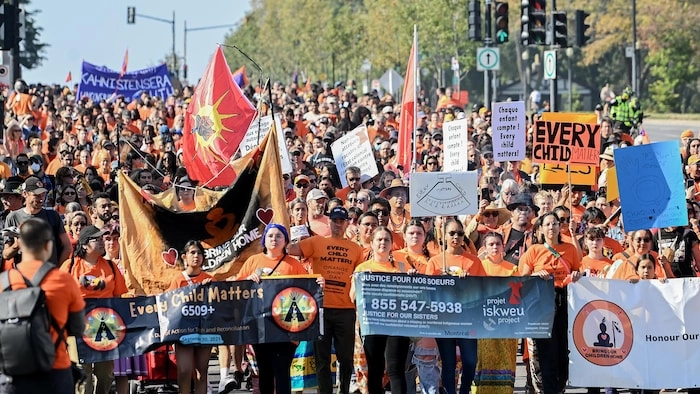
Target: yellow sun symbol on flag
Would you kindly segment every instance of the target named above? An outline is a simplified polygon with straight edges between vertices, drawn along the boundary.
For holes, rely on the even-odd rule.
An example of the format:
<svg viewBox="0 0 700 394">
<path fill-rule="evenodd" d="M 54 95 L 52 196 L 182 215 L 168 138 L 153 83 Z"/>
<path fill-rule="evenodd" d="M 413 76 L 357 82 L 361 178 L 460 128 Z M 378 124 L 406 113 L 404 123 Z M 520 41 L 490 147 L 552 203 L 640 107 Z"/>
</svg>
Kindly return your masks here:
<svg viewBox="0 0 700 394">
<path fill-rule="evenodd" d="M 228 142 L 222 135 L 223 132 L 233 132 L 233 130 L 225 126 L 223 121 L 229 118 L 238 116 L 238 114 L 220 114 L 219 107 L 229 91 L 225 91 L 214 104 L 204 103 L 200 104 L 197 112 L 192 114 L 194 126 L 192 131 L 196 137 L 196 147 L 204 149 L 196 149 L 204 156 L 203 161 L 211 161 L 210 158 L 222 163 L 228 163 L 229 158 L 222 157 L 214 142 L 218 141 L 217 145 L 224 145 Z M 205 97 L 211 97 L 210 93 L 205 95 Z"/>
</svg>

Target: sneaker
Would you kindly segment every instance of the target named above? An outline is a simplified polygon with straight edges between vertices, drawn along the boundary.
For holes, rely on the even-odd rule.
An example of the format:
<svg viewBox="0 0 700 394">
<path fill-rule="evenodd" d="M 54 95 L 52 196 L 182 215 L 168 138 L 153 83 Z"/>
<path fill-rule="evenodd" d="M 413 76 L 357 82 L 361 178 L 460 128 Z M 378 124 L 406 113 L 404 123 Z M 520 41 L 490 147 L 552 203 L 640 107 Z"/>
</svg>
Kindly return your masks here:
<svg viewBox="0 0 700 394">
<path fill-rule="evenodd" d="M 235 384 L 234 390 L 238 390 L 241 388 L 241 384 L 245 379 L 244 373 L 240 371 L 234 371 L 233 373 L 233 377 Z"/>
<path fill-rule="evenodd" d="M 237 383 L 233 377 L 227 377 L 229 378 L 221 379 L 219 383 L 218 393 L 221 394 L 226 394 L 238 388 L 238 384 Z"/>
</svg>

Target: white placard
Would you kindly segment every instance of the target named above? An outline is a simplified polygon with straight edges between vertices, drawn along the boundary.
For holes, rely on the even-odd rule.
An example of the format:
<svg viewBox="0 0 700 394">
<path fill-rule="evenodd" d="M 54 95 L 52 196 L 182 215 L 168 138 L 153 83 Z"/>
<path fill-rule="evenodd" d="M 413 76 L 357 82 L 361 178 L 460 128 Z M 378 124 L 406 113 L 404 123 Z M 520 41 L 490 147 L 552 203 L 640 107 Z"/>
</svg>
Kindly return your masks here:
<svg viewBox="0 0 700 394">
<path fill-rule="evenodd" d="M 351 166 L 359 167 L 361 171 L 361 182 L 365 182 L 378 174 L 377 166 L 370 141 L 369 140 L 366 126 L 362 125 L 349 132 L 344 136 L 332 143 L 331 149 L 339 176 L 343 187 L 347 187 L 347 180 L 345 174 L 346 169 Z"/>
<path fill-rule="evenodd" d="M 409 190 L 410 199 L 411 217 L 417 217 L 450 216 L 455 215 L 475 214 L 478 210 L 477 183 L 477 171 L 467 172 L 415 172 L 411 174 Z"/>
<path fill-rule="evenodd" d="M 272 126 L 272 117 L 268 115 L 260 118 L 255 118 L 246 133 L 239 147 L 242 156 L 256 148 L 259 144 L 269 132 Z M 275 114 L 275 125 L 277 129 L 278 145 L 280 152 L 281 167 L 283 174 L 291 174 L 293 171 L 289 153 L 286 144 L 285 136 L 281 124 L 281 115 Z M 262 129 L 262 133 L 258 132 Z"/>
<path fill-rule="evenodd" d="M 290 238 L 293 240 L 300 240 L 306 238 L 310 236 L 307 226 L 303 225 L 298 225 L 300 226 L 291 226 L 290 229 Z"/>
<path fill-rule="evenodd" d="M 464 172 L 468 170 L 467 142 L 469 138 L 468 131 L 468 127 L 467 118 L 457 120 L 443 123 L 444 164 L 443 169 L 446 172 Z"/>
<path fill-rule="evenodd" d="M 664 283 L 657 280 L 641 280 L 635 285 L 627 281 L 585 277 L 569 285 L 568 310 L 570 377 L 570 385 L 581 387 L 594 386 L 640 389 L 657 389 L 679 387 L 700 387 L 700 332 L 700 278 L 669 279 Z"/>
<path fill-rule="evenodd" d="M 525 152 L 527 128 L 525 104 L 524 101 L 516 101 L 512 102 L 498 102 L 492 104 L 492 132 L 494 161 L 499 162 L 521 160 L 525 159 Z"/>
</svg>

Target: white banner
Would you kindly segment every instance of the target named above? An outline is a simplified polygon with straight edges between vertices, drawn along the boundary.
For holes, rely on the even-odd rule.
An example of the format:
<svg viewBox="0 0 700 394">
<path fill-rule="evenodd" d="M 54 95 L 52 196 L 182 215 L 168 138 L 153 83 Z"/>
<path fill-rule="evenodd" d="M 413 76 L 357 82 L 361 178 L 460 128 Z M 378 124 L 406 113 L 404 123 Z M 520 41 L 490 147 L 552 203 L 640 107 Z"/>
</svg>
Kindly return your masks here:
<svg viewBox="0 0 700 394">
<path fill-rule="evenodd" d="M 525 159 L 526 135 L 527 128 L 525 104 L 522 100 L 512 102 L 499 102 L 493 103 L 492 118 L 492 126 L 493 152 L 495 161 L 499 162 L 521 160 Z"/>
<path fill-rule="evenodd" d="M 442 172 L 415 172 L 411 174 L 409 188 L 411 216 L 416 217 L 449 216 L 456 215 L 475 214 L 478 210 L 477 185 L 477 172 L 473 171 L 448 173 Z"/>
<path fill-rule="evenodd" d="M 266 115 L 259 119 L 256 117 L 251 124 L 240 144 L 239 149 L 242 156 L 255 149 L 269 132 L 272 126 L 272 119 L 271 115 Z M 280 152 L 281 168 L 283 174 L 291 174 L 293 171 L 284 133 L 281 124 L 281 115 L 275 114 L 275 125 L 277 129 L 278 143 L 278 147 Z"/>
<path fill-rule="evenodd" d="M 443 171 L 448 172 L 464 172 L 468 171 L 467 142 L 469 138 L 467 118 L 457 120 L 443 123 L 444 162 L 444 166 Z"/>
<path fill-rule="evenodd" d="M 358 127 L 332 143 L 331 149 L 339 176 L 343 187 L 347 187 L 347 180 L 345 175 L 345 171 L 348 167 L 353 166 L 359 167 L 361 171 L 361 182 L 365 182 L 378 174 L 378 170 L 372 149 L 371 143 L 369 140 L 366 126 L 363 125 Z"/>
<path fill-rule="evenodd" d="M 686 388 L 700 386 L 700 294 L 700 278 L 670 279 L 663 283 L 657 280 L 643 280 L 635 284 L 624 281 L 593 278 L 583 278 L 570 286 L 568 299 L 570 379 L 571 386 L 586 387 L 590 386 L 641 389 Z"/>
</svg>

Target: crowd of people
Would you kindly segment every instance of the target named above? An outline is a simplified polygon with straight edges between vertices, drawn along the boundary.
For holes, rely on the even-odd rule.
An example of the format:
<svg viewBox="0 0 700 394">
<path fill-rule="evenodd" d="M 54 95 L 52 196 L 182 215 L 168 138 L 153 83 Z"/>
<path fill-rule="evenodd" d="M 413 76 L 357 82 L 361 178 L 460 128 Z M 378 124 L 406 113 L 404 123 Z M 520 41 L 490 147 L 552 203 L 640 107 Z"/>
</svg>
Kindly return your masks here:
<svg viewBox="0 0 700 394">
<path fill-rule="evenodd" d="M 270 96 L 252 86 L 245 90 L 250 100 L 283 117 L 283 129 L 294 172 L 282 175 L 291 225 L 271 224 L 264 229 L 261 253 L 250 258 L 233 280 L 260 280 L 262 276 L 316 274 L 324 290 L 323 337 L 312 343 L 256 344 L 254 348 L 259 369 L 259 392 L 283 394 L 316 387 L 321 394 L 334 392 L 333 364 L 337 358 L 338 391 L 377 394 L 388 388 L 392 393 L 468 393 L 472 388 L 481 393 L 513 392 L 518 341 L 364 335 L 357 326 L 353 273 L 365 271 L 431 275 L 478 276 L 534 276 L 555 280 L 556 315 L 551 339 L 524 339 L 528 391 L 549 394 L 563 393 L 568 382 L 566 287 L 583 275 L 629 280 L 696 276 L 700 254 L 698 221 L 700 217 L 700 141 L 692 129 L 682 132 L 680 153 L 686 166 L 688 226 L 625 232 L 618 201 L 606 197 L 607 170 L 614 167 L 613 150 L 638 143 L 603 113 L 599 113 L 602 140 L 597 185 L 541 185 L 540 164 L 531 160 L 532 127 L 542 111 L 532 113 L 526 126 L 528 142 L 526 159 L 499 163 L 493 159 L 490 109 L 480 104 L 465 109 L 447 89 L 438 89 L 434 97 L 423 92 L 419 98 L 414 144 L 417 168 L 403 168 L 397 161 L 400 107 L 391 95 L 359 94 L 354 80 L 329 86 L 273 83 Z M 121 95 L 99 102 L 77 97 L 75 87 L 29 85 L 19 80 L 6 100 L 4 137 L 0 149 L 0 165 L 4 269 L 21 268 L 25 259 L 18 232 L 28 220 L 42 219 L 51 231 L 51 249 L 46 258 L 76 280 L 83 298 L 128 296 L 119 251 L 120 226 L 116 176 L 121 170 L 146 192 L 157 194 L 174 187 L 177 193 L 179 213 L 194 210 L 193 189 L 207 180 L 191 179 L 182 164 L 183 121 L 193 90 L 187 86 L 168 98 L 152 97 L 145 92 L 128 103 Z M 467 118 L 470 136 L 467 147 L 469 170 L 477 171 L 480 203 L 476 215 L 453 217 L 411 217 L 407 180 L 411 171 L 440 172 L 444 164 L 442 127 L 445 122 Z M 337 139 L 360 125 L 366 125 L 380 174 L 367 178 L 357 166 L 338 172 L 329 146 Z M 114 381 L 119 394 L 128 392 L 128 380 L 147 372 L 142 356 L 82 366 L 87 378 L 79 391 L 107 394 Z M 212 348 L 177 345 L 178 383 L 183 393 L 189 393 L 193 377 L 195 392 L 202 394 L 209 390 L 206 368 Z M 221 346 L 216 349 L 220 364 L 219 394 L 243 388 L 245 347 Z M 212 280 L 201 268 L 205 252 L 199 240 L 191 240 L 181 253 L 183 273 L 169 289 Z M 316 367 L 299 380 L 289 368 L 301 348 L 313 353 Z M 343 259 L 328 258 L 331 250 L 343 250 Z"/>
</svg>

